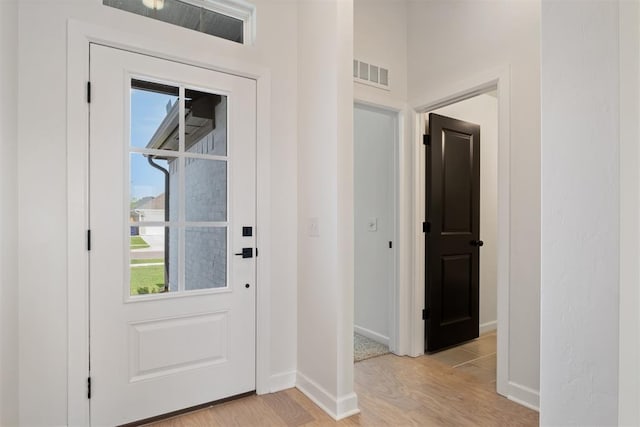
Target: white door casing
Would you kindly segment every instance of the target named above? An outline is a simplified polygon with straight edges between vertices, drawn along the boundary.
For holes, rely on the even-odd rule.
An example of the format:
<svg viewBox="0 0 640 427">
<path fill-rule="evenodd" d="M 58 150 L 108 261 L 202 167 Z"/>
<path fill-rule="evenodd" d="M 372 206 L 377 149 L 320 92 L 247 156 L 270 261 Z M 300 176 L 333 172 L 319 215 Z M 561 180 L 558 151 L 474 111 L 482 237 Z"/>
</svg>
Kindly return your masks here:
<svg viewBox="0 0 640 427">
<path fill-rule="evenodd" d="M 255 390 L 256 286 L 255 259 L 232 256 L 244 247 L 255 248 L 256 194 L 256 84 L 254 80 L 92 44 L 90 68 L 92 95 L 90 110 L 90 128 L 89 217 L 92 239 L 90 258 L 90 373 L 92 384 L 91 419 L 92 425 L 123 424 L 250 391 Z M 184 260 L 187 252 L 184 247 L 185 231 L 190 227 L 226 229 L 226 287 L 186 291 L 184 281 L 186 265 L 180 266 L 173 292 L 138 296 L 129 296 L 129 175 L 130 95 L 132 78 L 176 85 L 184 97 L 185 89 L 195 89 L 225 96 L 228 101 L 228 140 L 226 156 L 209 157 L 195 153 L 180 153 L 177 157 L 183 166 L 188 159 L 225 161 L 227 165 L 227 221 L 187 221 L 183 209 L 169 224 L 177 230 L 181 240 L 178 260 Z M 253 236 L 242 236 L 242 226 L 253 226 Z M 184 191 L 178 191 L 177 197 L 184 203 Z M 184 129 L 184 114 L 179 120 Z M 186 185 L 183 175 L 179 185 Z"/>
</svg>

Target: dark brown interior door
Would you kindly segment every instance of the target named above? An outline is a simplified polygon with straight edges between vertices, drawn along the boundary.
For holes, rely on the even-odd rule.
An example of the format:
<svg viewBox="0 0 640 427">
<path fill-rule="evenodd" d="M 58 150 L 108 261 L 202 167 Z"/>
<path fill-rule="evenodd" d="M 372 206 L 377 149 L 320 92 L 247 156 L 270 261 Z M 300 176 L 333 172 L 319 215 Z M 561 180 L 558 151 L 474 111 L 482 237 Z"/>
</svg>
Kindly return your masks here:
<svg viewBox="0 0 640 427">
<path fill-rule="evenodd" d="M 426 198 L 427 225 L 425 271 L 426 278 L 425 306 L 427 315 L 425 328 L 426 350 L 432 352 L 478 337 L 479 333 L 479 250 L 482 245 L 480 238 L 480 129 L 478 125 L 431 113 L 429 117 L 429 135 L 427 147 Z"/>
</svg>

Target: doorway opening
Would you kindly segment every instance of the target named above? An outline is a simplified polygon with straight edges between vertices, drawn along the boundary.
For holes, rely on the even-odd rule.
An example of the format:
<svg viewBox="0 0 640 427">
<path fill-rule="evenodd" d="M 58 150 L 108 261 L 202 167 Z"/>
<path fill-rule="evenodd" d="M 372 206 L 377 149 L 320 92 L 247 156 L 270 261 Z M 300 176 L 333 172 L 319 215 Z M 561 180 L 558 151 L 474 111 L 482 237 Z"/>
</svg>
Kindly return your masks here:
<svg viewBox="0 0 640 427">
<path fill-rule="evenodd" d="M 415 224 L 413 270 L 415 281 L 413 292 L 415 302 L 412 308 L 411 355 L 424 354 L 425 342 L 424 321 L 421 316 L 425 300 L 424 287 L 425 269 L 425 235 L 422 231 L 422 221 L 426 221 L 425 202 L 425 154 L 422 142 L 424 131 L 426 129 L 425 114 L 430 112 L 477 96 L 495 91 L 497 100 L 497 212 L 496 249 L 497 257 L 496 286 L 497 292 L 496 323 L 496 392 L 529 408 L 537 408 L 538 397 L 534 391 L 521 386 L 511 380 L 509 371 L 512 346 L 510 332 L 510 307 L 511 197 L 510 178 L 511 174 L 510 135 L 510 70 L 508 66 L 478 73 L 444 87 L 434 88 L 421 96 L 412 103 L 414 112 L 414 138 L 415 147 L 412 151 L 414 159 L 414 214 L 417 220 Z"/>
<path fill-rule="evenodd" d="M 496 88 L 424 113 L 425 133 L 430 133 L 425 172 L 427 230 L 425 234 L 425 310 L 425 348 L 430 356 L 452 368 L 464 371 L 483 383 L 495 387 L 497 372 L 497 282 L 498 248 L 497 227 L 498 219 L 498 102 Z"/>
<path fill-rule="evenodd" d="M 398 135 L 399 131 L 398 113 L 380 108 L 357 103 L 354 106 L 354 234 L 355 249 L 354 324 L 354 362 L 397 351 L 396 335 L 397 251 L 397 193 L 396 188 Z"/>
</svg>

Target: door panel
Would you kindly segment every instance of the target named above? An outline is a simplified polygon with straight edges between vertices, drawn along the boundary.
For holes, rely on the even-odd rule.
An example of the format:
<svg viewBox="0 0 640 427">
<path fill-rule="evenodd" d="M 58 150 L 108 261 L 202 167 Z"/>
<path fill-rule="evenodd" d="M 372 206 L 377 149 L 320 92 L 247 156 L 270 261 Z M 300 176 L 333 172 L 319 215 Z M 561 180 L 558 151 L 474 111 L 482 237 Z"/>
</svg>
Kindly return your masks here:
<svg viewBox="0 0 640 427">
<path fill-rule="evenodd" d="M 426 351 L 434 351 L 478 337 L 479 329 L 479 286 L 480 184 L 480 129 L 477 125 L 431 113 L 429 117 L 430 143 L 427 150 L 426 198 L 427 202 L 426 211 L 430 226 L 426 238 L 425 279 L 426 283 L 425 306 L 429 314 L 425 324 Z"/>
<path fill-rule="evenodd" d="M 463 255 L 443 256 L 441 261 L 442 281 L 442 290 L 441 325 L 445 326 L 451 324 L 469 319 L 472 317 L 471 302 L 472 290 L 470 289 L 472 281 L 471 278 L 472 266 L 471 257 L 468 253 Z"/>
<path fill-rule="evenodd" d="M 255 259 L 233 256 L 244 247 L 255 247 L 255 236 L 242 237 L 242 226 L 255 226 L 255 159 L 256 86 L 253 80 L 92 44 L 90 49 L 92 92 L 90 108 L 90 189 L 89 200 L 92 247 L 90 253 L 90 313 L 91 421 L 93 425 L 116 425 L 140 420 L 254 390 L 255 384 Z"/>
<path fill-rule="evenodd" d="M 473 188 L 471 160 L 473 154 L 471 149 L 470 136 L 457 133 L 448 129 L 443 129 L 442 136 L 442 155 L 443 169 L 442 188 L 443 194 L 442 227 L 442 233 L 471 232 L 472 226 L 472 204 Z"/>
</svg>

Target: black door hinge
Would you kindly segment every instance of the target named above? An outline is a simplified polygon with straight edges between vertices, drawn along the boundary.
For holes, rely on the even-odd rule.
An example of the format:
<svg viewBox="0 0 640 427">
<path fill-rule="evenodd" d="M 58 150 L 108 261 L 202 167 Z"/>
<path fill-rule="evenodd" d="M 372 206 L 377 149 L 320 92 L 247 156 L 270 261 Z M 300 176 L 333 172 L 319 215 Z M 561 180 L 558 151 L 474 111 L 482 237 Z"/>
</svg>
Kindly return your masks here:
<svg viewBox="0 0 640 427">
<path fill-rule="evenodd" d="M 429 308 L 427 308 L 422 310 L 422 319 L 425 320 L 429 319 L 430 313 L 430 312 Z"/>
<path fill-rule="evenodd" d="M 255 251 L 255 256 L 258 257 L 258 248 L 255 249 L 256 253 Z"/>
<path fill-rule="evenodd" d="M 87 83 L 87 103 L 91 103 L 91 83 L 89 80 Z"/>
<path fill-rule="evenodd" d="M 88 399 L 91 399 L 91 377 L 88 377 L 87 380 L 87 385 L 88 389 L 87 396 Z"/>
<path fill-rule="evenodd" d="M 87 230 L 87 250 L 90 251 L 91 249 L 91 230 Z"/>
<path fill-rule="evenodd" d="M 423 144 L 427 146 L 430 146 L 431 142 L 430 137 L 430 135 L 426 134 L 424 135 L 423 136 Z"/>
<path fill-rule="evenodd" d="M 430 233 L 430 222 L 423 222 L 423 233 Z"/>
<path fill-rule="evenodd" d="M 392 241 L 389 241 L 388 244 L 388 245 L 391 250 L 393 246 Z"/>
</svg>

